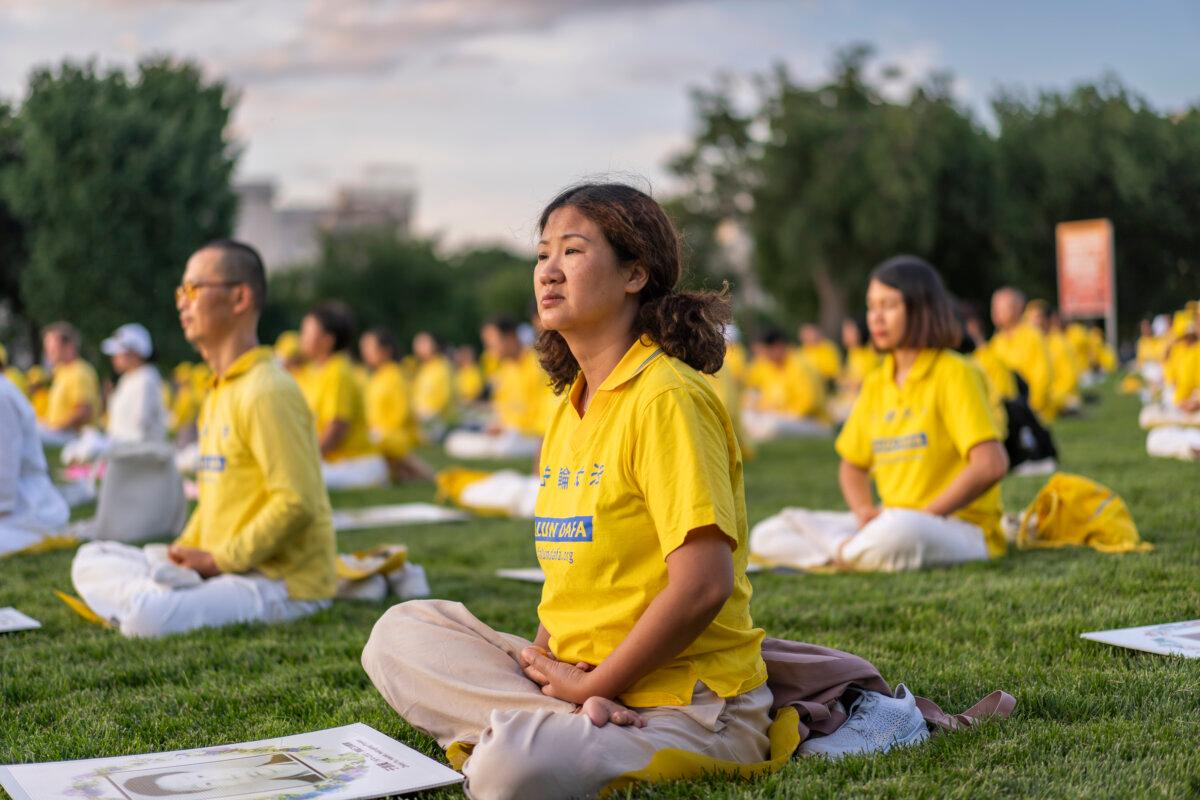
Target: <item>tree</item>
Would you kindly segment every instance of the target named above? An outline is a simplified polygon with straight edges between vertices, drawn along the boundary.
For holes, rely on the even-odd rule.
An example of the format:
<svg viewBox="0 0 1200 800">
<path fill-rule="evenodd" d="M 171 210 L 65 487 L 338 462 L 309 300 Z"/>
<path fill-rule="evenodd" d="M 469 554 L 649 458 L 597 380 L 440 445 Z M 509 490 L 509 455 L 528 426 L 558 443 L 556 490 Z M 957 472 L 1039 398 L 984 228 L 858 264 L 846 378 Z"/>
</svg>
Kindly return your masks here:
<svg viewBox="0 0 1200 800">
<path fill-rule="evenodd" d="M 19 276 L 26 259 L 23 228 L 4 198 L 2 188 L 19 165 L 17 124 L 14 113 L 10 106 L 0 102 L 0 308 L 5 309 L 16 321 L 22 317 L 23 308 L 19 291 Z M 16 331 L 8 330 L 0 333 L 10 335 Z"/>
<path fill-rule="evenodd" d="M 154 59 L 141 64 L 132 77 L 118 70 L 99 73 L 94 65 L 64 64 L 55 71 L 43 68 L 31 76 L 28 96 L 18 115 L 19 164 L 4 186 L 4 196 L 25 229 L 29 259 L 20 276 L 21 297 L 29 317 L 41 325 L 60 318 L 74 322 L 83 331 L 88 351 L 120 324 L 139 320 L 151 330 L 161 357 L 168 362 L 191 355 L 178 327 L 172 294 L 190 253 L 204 242 L 230 234 L 237 201 L 230 184 L 237 154 L 226 133 L 234 100 L 222 82 L 205 83 L 197 66 Z"/>
<path fill-rule="evenodd" d="M 428 330 L 447 342 L 474 342 L 485 318 L 502 312 L 523 320 L 528 313 L 532 294 L 531 261 L 498 248 L 472 249 L 443 258 L 433 240 L 399 239 L 391 229 L 363 228 L 324 234 L 317 263 L 271 277 L 267 308 L 261 327 L 266 338 L 273 338 L 283 330 L 296 327 L 306 310 L 320 300 L 337 298 L 350 305 L 362 330 L 379 324 L 388 327 L 406 344 L 420 330 Z"/>
<path fill-rule="evenodd" d="M 1200 275 L 1200 234 L 1194 221 L 1200 217 L 1200 110 L 1194 108 L 1173 118 L 1160 114 L 1112 75 L 1099 82 L 1082 84 L 1067 92 L 1043 92 L 1031 98 L 1012 92 L 1003 93 L 993 102 L 999 126 L 998 153 L 1005 197 L 1002 248 L 1006 271 L 1013 281 L 1042 297 L 1056 297 L 1055 226 L 1060 221 L 1102 217 L 1113 220 L 1117 268 L 1118 311 L 1127 331 L 1141 317 L 1176 308 L 1195 294 Z"/>
<path fill-rule="evenodd" d="M 840 52 L 832 81 L 812 89 L 795 84 L 783 68 L 757 81 L 758 108 L 749 114 L 738 113 L 727 88 L 694 95 L 701 125 L 694 147 L 671 163 L 692 196 L 682 202 L 695 229 L 713 228 L 723 219 L 739 219 L 753 237 L 755 270 L 780 307 L 774 313 L 788 323 L 817 316 L 826 332 L 833 333 L 850 308 L 860 307 L 869 270 L 890 255 L 908 252 L 928 258 L 942 270 L 951 289 L 966 293 L 988 282 L 996 261 L 994 238 L 994 156 L 986 133 L 951 97 L 948 77 L 939 74 L 914 90 L 906 103 L 889 102 L 865 76 L 872 49 L 859 45 Z M 899 77 L 894 70 L 884 72 L 887 79 Z"/>
</svg>

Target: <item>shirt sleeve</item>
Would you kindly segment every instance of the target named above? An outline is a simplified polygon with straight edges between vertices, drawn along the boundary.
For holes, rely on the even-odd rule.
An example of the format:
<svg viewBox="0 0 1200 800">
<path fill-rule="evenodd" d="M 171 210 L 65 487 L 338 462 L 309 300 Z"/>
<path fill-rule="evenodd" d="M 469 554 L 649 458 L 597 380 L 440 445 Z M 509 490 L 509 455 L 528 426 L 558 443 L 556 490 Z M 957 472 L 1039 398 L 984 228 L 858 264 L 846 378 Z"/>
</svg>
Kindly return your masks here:
<svg viewBox="0 0 1200 800">
<path fill-rule="evenodd" d="M 835 443 L 835 450 L 843 460 L 863 470 L 870 470 L 874 460 L 868 427 L 871 401 L 869 392 L 870 382 L 866 382 L 855 400 L 850 413 Z"/>
<path fill-rule="evenodd" d="M 637 482 L 656 530 L 664 558 L 684 543 L 688 534 L 699 528 L 715 525 L 729 538 L 735 550 L 739 545 L 728 442 L 719 412 L 703 399 L 681 388 L 664 391 L 651 400 L 642 414 L 634 447 L 633 465 Z"/>
<path fill-rule="evenodd" d="M 1001 440 L 1000 432 L 988 402 L 982 374 L 980 370 L 965 362 L 956 364 L 953 372 L 947 372 L 946 379 L 939 381 L 937 398 L 939 415 L 958 453 L 964 457 L 976 445 L 986 441 Z"/>
<path fill-rule="evenodd" d="M 310 524 L 318 513 L 319 499 L 325 496 L 315 435 L 311 416 L 298 390 L 273 388 L 248 398 L 244 408 L 240 409 L 238 424 L 254 459 L 260 468 L 267 497 L 266 503 L 236 536 L 228 538 L 213 555 L 222 572 L 246 572 L 270 558 Z"/>
</svg>

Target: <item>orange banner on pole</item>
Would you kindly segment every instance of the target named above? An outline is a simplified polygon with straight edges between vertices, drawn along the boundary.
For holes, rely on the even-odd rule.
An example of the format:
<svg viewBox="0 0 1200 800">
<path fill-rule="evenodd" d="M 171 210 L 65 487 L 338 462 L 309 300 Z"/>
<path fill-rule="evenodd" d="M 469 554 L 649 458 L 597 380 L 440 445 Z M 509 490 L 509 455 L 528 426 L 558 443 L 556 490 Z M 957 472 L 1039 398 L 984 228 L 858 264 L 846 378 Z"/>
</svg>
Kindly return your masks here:
<svg viewBox="0 0 1200 800">
<path fill-rule="evenodd" d="M 1107 218 L 1059 223 L 1056 227 L 1058 291 L 1059 308 L 1065 318 L 1112 318 L 1115 312 L 1114 246 L 1113 227 Z"/>
</svg>

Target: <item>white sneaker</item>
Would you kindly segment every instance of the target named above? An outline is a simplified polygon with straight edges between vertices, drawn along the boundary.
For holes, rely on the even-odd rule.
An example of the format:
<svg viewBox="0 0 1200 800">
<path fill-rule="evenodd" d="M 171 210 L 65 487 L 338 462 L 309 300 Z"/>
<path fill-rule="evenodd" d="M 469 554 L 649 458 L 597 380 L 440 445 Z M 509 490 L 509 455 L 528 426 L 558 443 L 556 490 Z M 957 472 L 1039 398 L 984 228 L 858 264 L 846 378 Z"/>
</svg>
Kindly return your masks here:
<svg viewBox="0 0 1200 800">
<path fill-rule="evenodd" d="M 896 686 L 894 698 L 872 691 L 863 691 L 850 707 L 849 719 L 831 735 L 806 740 L 800 748 L 803 755 L 818 755 L 833 759 L 847 755 L 886 752 L 893 748 L 914 745 L 926 740 L 930 734 L 914 698 L 904 685 Z"/>
<path fill-rule="evenodd" d="M 1043 459 L 1023 462 L 1012 470 L 1012 476 L 1038 476 L 1049 475 L 1057 471 L 1058 467 L 1056 460 L 1053 458 L 1045 458 Z"/>
</svg>

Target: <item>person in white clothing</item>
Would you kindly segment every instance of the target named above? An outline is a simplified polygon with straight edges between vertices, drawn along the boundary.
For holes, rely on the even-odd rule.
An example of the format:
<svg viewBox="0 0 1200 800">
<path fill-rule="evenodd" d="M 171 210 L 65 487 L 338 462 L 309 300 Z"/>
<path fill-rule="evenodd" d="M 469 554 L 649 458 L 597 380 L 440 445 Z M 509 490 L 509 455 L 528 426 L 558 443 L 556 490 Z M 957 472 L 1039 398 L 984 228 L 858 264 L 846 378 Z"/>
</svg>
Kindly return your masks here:
<svg viewBox="0 0 1200 800">
<path fill-rule="evenodd" d="M 101 343 L 101 351 L 112 359 L 114 370 L 121 376 L 109 400 L 106 432 L 111 442 L 165 442 L 167 437 L 167 416 L 163 400 L 161 378 L 156 368 L 148 362 L 153 352 L 153 346 L 150 334 L 145 327 L 137 323 L 129 323 L 118 328 L 113 335 Z"/>
<path fill-rule="evenodd" d="M 153 349 L 151 335 L 145 327 L 137 323 L 129 323 L 120 327 L 101 343 L 101 351 L 110 357 L 119 379 L 107 402 L 107 424 L 103 434 L 89 426 L 78 439 L 67 444 L 62 453 L 64 463 L 90 463 L 105 457 L 114 445 L 141 443 L 165 444 L 167 439 L 167 415 L 162 394 L 162 381 L 157 369 L 149 362 Z"/>
<path fill-rule="evenodd" d="M 68 522 L 69 512 L 67 504 L 50 479 L 34 412 L 24 394 L 0 372 L 0 555 L 25 549 L 60 531 Z"/>
</svg>

